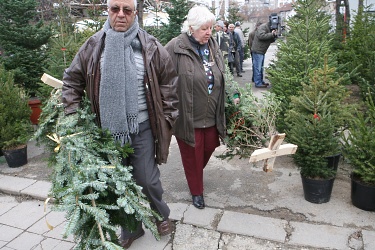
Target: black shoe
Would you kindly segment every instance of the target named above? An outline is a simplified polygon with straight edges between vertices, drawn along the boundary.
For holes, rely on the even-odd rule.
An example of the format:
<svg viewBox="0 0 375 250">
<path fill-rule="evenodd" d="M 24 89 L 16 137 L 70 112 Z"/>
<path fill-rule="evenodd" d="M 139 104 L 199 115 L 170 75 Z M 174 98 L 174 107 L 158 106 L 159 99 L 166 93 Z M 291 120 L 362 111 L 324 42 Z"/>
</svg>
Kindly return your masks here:
<svg viewBox="0 0 375 250">
<path fill-rule="evenodd" d="M 257 88 L 267 88 L 267 85 L 261 84 L 259 84 L 254 86 Z"/>
<path fill-rule="evenodd" d="M 241 77 L 243 76 L 239 73 L 237 73 L 237 77 Z"/>
<path fill-rule="evenodd" d="M 122 239 L 120 240 L 120 244 L 124 249 L 128 249 L 135 240 L 141 237 L 145 234 L 145 231 L 143 229 L 139 232 L 140 233 L 136 235 L 127 239 Z"/>
<path fill-rule="evenodd" d="M 203 209 L 205 207 L 204 198 L 203 200 L 203 195 L 192 195 L 192 199 L 193 203 L 194 206 L 199 209 Z"/>
<path fill-rule="evenodd" d="M 241 70 L 241 73 L 245 73 L 245 71 L 243 70 Z"/>
</svg>

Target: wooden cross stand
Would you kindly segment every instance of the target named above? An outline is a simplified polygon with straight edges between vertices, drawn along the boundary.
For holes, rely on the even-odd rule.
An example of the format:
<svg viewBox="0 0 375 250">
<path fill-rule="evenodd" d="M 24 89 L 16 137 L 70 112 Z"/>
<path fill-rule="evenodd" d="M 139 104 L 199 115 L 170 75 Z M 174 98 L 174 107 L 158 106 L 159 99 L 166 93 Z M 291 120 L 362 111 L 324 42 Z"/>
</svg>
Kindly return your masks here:
<svg viewBox="0 0 375 250">
<path fill-rule="evenodd" d="M 46 84 L 55 88 L 62 88 L 63 84 L 63 82 L 62 81 L 55 78 L 45 73 L 44 73 L 42 77 L 41 78 L 42 81 Z"/>
<path fill-rule="evenodd" d="M 297 149 L 297 145 L 291 144 L 287 144 L 281 145 L 285 137 L 285 133 L 281 134 L 273 135 L 271 138 L 268 148 L 264 148 L 260 149 L 254 151 L 251 156 L 249 161 L 250 163 L 255 162 L 262 160 L 266 160 L 264 162 L 263 170 L 266 172 L 271 172 L 273 168 L 274 163 L 277 156 L 280 156 L 289 154 L 293 154 L 295 153 Z"/>
</svg>

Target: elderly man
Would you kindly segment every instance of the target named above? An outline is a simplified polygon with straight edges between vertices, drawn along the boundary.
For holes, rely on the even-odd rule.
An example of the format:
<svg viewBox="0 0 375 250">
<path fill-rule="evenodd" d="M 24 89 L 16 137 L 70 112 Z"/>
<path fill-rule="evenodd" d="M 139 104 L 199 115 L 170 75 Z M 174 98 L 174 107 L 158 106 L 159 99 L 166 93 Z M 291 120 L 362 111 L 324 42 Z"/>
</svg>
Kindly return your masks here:
<svg viewBox="0 0 375 250">
<path fill-rule="evenodd" d="M 235 31 L 234 33 L 235 25 L 233 24 L 229 24 L 228 28 L 229 32 L 228 33 L 230 36 L 229 48 L 231 55 L 232 53 L 233 60 L 228 60 L 231 73 L 233 74 L 233 66 L 235 66 L 237 74 L 238 77 L 242 77 L 240 65 L 240 52 L 242 45 L 241 40 L 239 36 Z M 229 58 L 232 56 L 230 55 L 227 57 Z"/>
<path fill-rule="evenodd" d="M 241 28 L 241 25 L 239 21 L 238 21 L 236 22 L 235 23 L 235 27 L 234 32 L 237 33 L 241 41 L 241 48 L 239 48 L 239 59 L 240 69 L 242 73 L 246 72 L 243 70 L 244 52 L 245 42 L 245 38 L 243 32 Z"/>
<path fill-rule="evenodd" d="M 156 222 L 159 234 L 164 236 L 172 232 L 169 218 L 170 210 L 162 198 L 163 191 L 160 180 L 160 174 L 157 164 L 165 163 L 167 159 L 172 132 L 172 128 L 178 115 L 177 75 L 169 54 L 157 40 L 139 27 L 136 8 L 137 0 L 108 0 L 108 18 L 102 30 L 96 33 L 85 42 L 78 52 L 70 66 L 64 73 L 62 95 L 66 115 L 75 113 L 85 93 L 90 98 L 92 111 L 96 114 L 96 122 L 102 128 L 108 130 L 112 133 L 114 140 L 122 145 L 129 143 L 135 152 L 124 160 L 124 164 L 133 166 L 133 176 L 137 183 L 150 201 L 150 206 L 160 214 L 163 220 Z M 145 234 L 140 222 L 135 231 L 131 232 L 123 227 L 121 231 L 121 245 L 128 249 L 134 240 Z"/>
</svg>

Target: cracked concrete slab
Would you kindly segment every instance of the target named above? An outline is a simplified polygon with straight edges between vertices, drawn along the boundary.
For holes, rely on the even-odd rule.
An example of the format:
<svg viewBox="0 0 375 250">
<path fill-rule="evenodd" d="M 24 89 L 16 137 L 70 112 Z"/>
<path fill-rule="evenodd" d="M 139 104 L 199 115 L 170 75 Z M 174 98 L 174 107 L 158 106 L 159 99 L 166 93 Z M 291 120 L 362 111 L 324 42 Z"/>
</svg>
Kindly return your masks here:
<svg viewBox="0 0 375 250">
<path fill-rule="evenodd" d="M 212 230 L 196 227 L 192 225 L 184 224 L 177 223 L 176 228 L 176 232 L 174 236 L 173 243 L 173 249 L 184 250 L 194 250 L 201 249 L 199 250 L 208 249 L 206 250 L 213 249 L 218 249 L 219 241 L 220 237 L 220 233 Z"/>
<path fill-rule="evenodd" d="M 266 218 L 261 216 L 255 215 L 245 214 L 228 211 L 225 211 L 219 223 L 217 230 L 222 232 L 252 236 L 257 238 L 276 241 L 280 242 L 284 242 L 287 234 L 284 229 L 287 225 L 287 221 L 278 219 L 270 218 Z"/>
</svg>

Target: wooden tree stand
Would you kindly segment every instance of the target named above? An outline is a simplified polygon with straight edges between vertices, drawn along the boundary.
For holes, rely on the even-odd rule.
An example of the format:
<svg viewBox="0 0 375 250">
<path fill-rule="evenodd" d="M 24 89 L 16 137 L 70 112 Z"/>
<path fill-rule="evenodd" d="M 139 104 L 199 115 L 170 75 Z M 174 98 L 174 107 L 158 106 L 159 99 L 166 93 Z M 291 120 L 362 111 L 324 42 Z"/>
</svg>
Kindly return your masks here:
<svg viewBox="0 0 375 250">
<path fill-rule="evenodd" d="M 264 164 L 263 169 L 265 172 L 271 172 L 273 169 L 273 167 L 276 157 L 284 155 L 293 154 L 296 152 L 298 146 L 293 144 L 285 144 L 281 145 L 284 139 L 286 134 L 282 132 L 282 134 L 273 135 L 271 138 L 268 148 L 264 148 L 260 149 L 254 151 L 251 156 L 249 162 L 251 163 L 256 162 L 262 160 L 264 160 Z"/>
<path fill-rule="evenodd" d="M 63 83 L 62 81 L 51 76 L 45 73 L 44 73 L 42 77 L 41 78 L 42 81 L 46 84 L 52 87 L 57 88 L 62 88 Z"/>
</svg>

